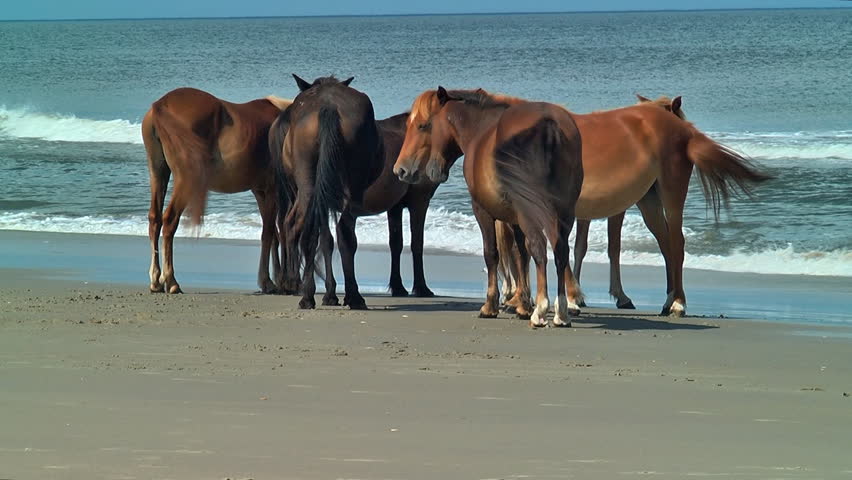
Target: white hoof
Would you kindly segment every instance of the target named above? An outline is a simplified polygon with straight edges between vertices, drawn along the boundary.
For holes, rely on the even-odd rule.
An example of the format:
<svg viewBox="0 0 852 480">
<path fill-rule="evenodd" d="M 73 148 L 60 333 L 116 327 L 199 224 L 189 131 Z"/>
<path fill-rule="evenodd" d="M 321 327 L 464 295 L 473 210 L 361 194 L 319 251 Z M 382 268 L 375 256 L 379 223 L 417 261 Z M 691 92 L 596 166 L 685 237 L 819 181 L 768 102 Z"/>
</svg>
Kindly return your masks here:
<svg viewBox="0 0 852 480">
<path fill-rule="evenodd" d="M 685 305 L 678 301 L 672 303 L 670 310 L 670 317 L 684 317 L 686 310 Z"/>
<path fill-rule="evenodd" d="M 574 316 L 579 315 L 580 309 L 575 303 L 569 301 L 566 296 L 559 296 L 555 308 L 555 313 L 553 321 L 553 325 L 559 327 L 566 327 L 571 326 L 570 316 Z"/>
<path fill-rule="evenodd" d="M 542 327 L 547 326 L 547 313 L 549 309 L 549 300 L 546 296 L 544 299 L 536 304 L 534 311 L 530 319 L 530 325 L 534 327 Z"/>
</svg>

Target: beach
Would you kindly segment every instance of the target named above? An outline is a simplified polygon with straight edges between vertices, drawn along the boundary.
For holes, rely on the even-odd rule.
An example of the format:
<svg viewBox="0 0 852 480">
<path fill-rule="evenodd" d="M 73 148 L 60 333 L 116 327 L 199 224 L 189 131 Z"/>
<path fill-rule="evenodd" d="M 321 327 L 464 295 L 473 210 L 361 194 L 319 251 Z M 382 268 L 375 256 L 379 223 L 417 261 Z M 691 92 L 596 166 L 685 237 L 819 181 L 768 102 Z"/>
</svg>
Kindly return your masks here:
<svg viewBox="0 0 852 480">
<path fill-rule="evenodd" d="M 503 315 L 494 320 L 475 317 L 482 297 L 418 299 L 368 295 L 369 312 L 330 307 L 307 312 L 296 309 L 297 297 L 256 295 L 245 280 L 256 263 L 232 270 L 243 248 L 253 259 L 258 247 L 218 241 L 184 240 L 175 261 L 186 295 L 148 294 L 144 267 L 133 282 L 119 278 L 128 265 L 147 262 L 144 238 L 0 232 L 3 253 L 0 281 L 0 478 L 126 479 L 474 478 L 588 478 L 718 476 L 729 478 L 847 478 L 852 475 L 848 446 L 852 425 L 852 329 L 845 325 L 702 317 L 674 318 L 589 307 L 571 328 L 531 330 L 526 322 Z M 436 254 L 431 277 L 465 277 L 465 273 Z M 366 277 L 381 277 L 383 268 L 368 263 L 386 253 L 364 251 L 358 258 Z M 39 244 L 45 252 L 42 265 L 26 257 Z M 195 283 L 181 269 L 208 278 Z M 235 253 L 209 258 L 210 250 Z M 19 246 L 20 256 L 9 250 L 10 241 Z M 30 267 L 13 266 L 13 257 Z"/>
</svg>

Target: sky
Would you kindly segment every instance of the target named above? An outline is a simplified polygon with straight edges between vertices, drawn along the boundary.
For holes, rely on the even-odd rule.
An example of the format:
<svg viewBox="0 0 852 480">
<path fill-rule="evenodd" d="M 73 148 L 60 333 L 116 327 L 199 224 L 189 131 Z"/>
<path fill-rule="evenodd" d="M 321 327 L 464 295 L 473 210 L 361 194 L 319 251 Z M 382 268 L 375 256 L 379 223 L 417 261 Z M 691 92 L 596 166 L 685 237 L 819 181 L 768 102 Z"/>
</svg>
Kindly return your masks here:
<svg viewBox="0 0 852 480">
<path fill-rule="evenodd" d="M 530 12 L 595 11 L 712 9 L 759 8 L 845 7 L 852 7 L 852 2 L 845 0 L 590 0 L 400 0 L 323 0 L 316 1 L 294 0 L 147 0 L 139 1 L 109 0 L 2 0 L 3 6 L 0 10 L 0 20 L 132 18 L 217 17 L 332 15 L 359 15 Z"/>
</svg>

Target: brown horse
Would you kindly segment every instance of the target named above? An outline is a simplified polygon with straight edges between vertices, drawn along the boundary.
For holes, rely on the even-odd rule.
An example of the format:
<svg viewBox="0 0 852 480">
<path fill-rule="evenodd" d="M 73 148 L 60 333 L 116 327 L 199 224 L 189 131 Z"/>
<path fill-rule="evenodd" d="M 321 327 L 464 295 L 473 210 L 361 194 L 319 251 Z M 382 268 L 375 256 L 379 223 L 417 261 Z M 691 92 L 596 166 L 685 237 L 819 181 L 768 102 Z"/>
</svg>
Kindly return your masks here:
<svg viewBox="0 0 852 480">
<path fill-rule="evenodd" d="M 425 278 L 423 262 L 423 251 L 425 220 L 430 202 L 438 185 L 428 182 L 415 185 L 401 182 L 393 172 L 393 167 L 403 143 L 408 112 L 377 121 L 377 126 L 384 143 L 384 167 L 381 174 L 368 188 L 360 205 L 352 205 L 352 213 L 355 217 L 388 212 L 389 243 L 391 254 L 391 269 L 389 285 L 391 295 L 397 297 L 410 295 L 403 284 L 400 271 L 400 258 L 403 247 L 402 218 L 403 210 L 408 209 L 410 217 L 411 249 L 413 263 L 414 281 L 411 294 L 418 297 L 431 297 L 435 294 L 428 288 Z M 283 112 L 270 129 L 270 152 L 274 163 L 281 163 L 283 145 L 289 123 L 289 112 Z M 323 249 L 326 265 L 330 265 L 332 251 Z M 292 196 L 284 201 L 292 201 Z M 329 270 L 326 274 L 334 274 Z"/>
<path fill-rule="evenodd" d="M 621 228 L 624 222 L 624 211 L 607 219 L 607 253 L 609 257 L 609 293 L 616 301 L 616 307 L 622 309 L 635 309 L 633 302 L 624 292 L 621 282 Z M 503 278 L 503 290 L 508 307 L 512 309 L 517 301 L 523 294 L 515 291 L 517 284 L 512 276 L 518 274 L 517 269 L 509 254 L 509 249 L 514 247 L 512 237 L 502 230 L 509 226 L 498 225 L 498 237 L 497 247 L 500 251 L 501 260 L 500 265 L 500 273 Z M 580 273 L 583 267 L 583 259 L 589 246 L 589 227 L 591 219 L 577 217 L 577 231 L 574 243 L 574 277 L 580 283 Z M 665 96 L 652 100 L 641 95 L 635 95 L 639 102 L 655 105 L 676 115 L 683 120 L 687 120 L 683 112 L 681 96 L 671 99 Z M 586 306 L 581 290 L 577 303 L 581 307 Z M 505 257 L 509 257 L 505 262 L 501 259 Z"/>
<path fill-rule="evenodd" d="M 637 105 L 607 111 L 572 115 L 582 136 L 584 184 L 575 209 L 578 218 L 601 218 L 619 215 L 634 203 L 638 206 L 646 224 L 656 238 L 666 261 L 668 297 L 661 314 L 685 315 L 686 298 L 683 288 L 684 240 L 682 230 L 683 210 L 693 166 L 697 166 L 707 202 L 717 217 L 722 206 L 727 206 L 730 196 L 738 192 L 749 192 L 752 185 L 767 180 L 769 176 L 757 170 L 741 155 L 713 141 L 689 123 L 655 105 L 641 103 Z M 431 179 L 444 180 L 454 160 L 433 153 L 429 159 L 413 154 L 399 160 L 396 167 L 403 168 L 405 176 L 414 177 L 423 169 Z M 569 300 L 577 302 L 580 298 L 574 297 Z"/>
<path fill-rule="evenodd" d="M 337 225 L 337 236 L 345 278 L 344 304 L 353 309 L 366 309 L 366 304 L 359 292 L 354 273 L 354 257 L 357 247 L 354 206 L 362 204 L 368 187 L 379 178 L 384 167 L 383 144 L 376 125 L 372 104 L 366 95 L 348 86 L 353 77 L 341 82 L 333 77 L 322 77 L 310 84 L 294 74 L 300 92 L 288 110 L 282 152 L 282 171 L 293 184 L 294 202 L 288 206 L 285 198 L 279 195 L 279 211 L 288 211 L 282 228 L 283 246 L 290 251 L 285 254 L 285 288 L 290 289 L 298 285 L 299 258 L 304 259 L 304 271 L 301 282 L 302 294 L 299 307 L 305 309 L 315 308 L 315 257 L 319 243 L 322 251 L 330 252 L 334 247 L 329 225 L 329 212 L 341 213 Z M 330 262 L 326 261 L 326 289 L 323 305 L 338 305 Z M 301 256 L 295 251 L 297 243 L 301 250 Z"/>
<path fill-rule="evenodd" d="M 175 278 L 173 262 L 173 241 L 182 213 L 188 208 L 193 226 L 200 224 L 204 213 L 208 191 L 234 193 L 251 190 L 256 199 L 263 223 L 258 285 L 263 293 L 272 293 L 276 288 L 269 275 L 270 251 L 273 256 L 273 269 L 279 268 L 275 244 L 275 194 L 273 170 L 267 148 L 268 129 L 280 112 L 288 107 L 292 101 L 271 96 L 241 104 L 230 103 L 200 90 L 189 88 L 181 88 L 172 91 L 153 103 L 142 122 L 142 135 L 147 154 L 151 189 L 151 204 L 149 214 L 149 235 L 152 252 L 150 272 L 150 291 L 155 292 L 181 293 L 181 289 Z M 169 178 L 173 173 L 174 181 L 172 196 L 164 215 L 163 208 Z M 165 269 L 161 272 L 158 245 L 162 228 Z"/>
<path fill-rule="evenodd" d="M 498 313 L 497 264 L 499 259 L 496 243 L 495 221 L 500 220 L 512 225 L 517 244 L 523 255 L 528 251 L 535 261 L 537 273 L 537 293 L 535 309 L 530 316 L 528 301 L 521 302 L 517 310 L 519 316 L 530 319 L 530 324 L 535 327 L 547 325 L 546 315 L 549 308 L 546 269 L 548 239 L 554 251 L 558 283 L 558 294 L 554 326 L 570 325 L 569 315 L 579 315 L 579 307 L 569 304 L 566 289 L 575 297 L 577 285 L 568 266 L 570 249 L 568 238 L 574 219 L 574 209 L 583 181 L 580 134 L 570 114 L 563 108 L 549 103 L 531 102 L 489 94 L 483 90 L 471 91 L 459 90 L 448 92 L 440 86 L 436 91 L 426 91 L 415 100 L 409 119 L 406 137 L 394 171 L 403 181 L 414 182 L 420 180 L 419 167 L 427 154 L 439 168 L 426 169 L 432 182 L 446 181 L 448 168 L 460 155 L 465 154 L 464 174 L 473 202 L 473 210 L 481 230 L 488 277 L 487 299 L 480 311 L 480 317 L 496 317 Z M 518 280 L 523 290 L 527 279 L 523 274 Z"/>
</svg>

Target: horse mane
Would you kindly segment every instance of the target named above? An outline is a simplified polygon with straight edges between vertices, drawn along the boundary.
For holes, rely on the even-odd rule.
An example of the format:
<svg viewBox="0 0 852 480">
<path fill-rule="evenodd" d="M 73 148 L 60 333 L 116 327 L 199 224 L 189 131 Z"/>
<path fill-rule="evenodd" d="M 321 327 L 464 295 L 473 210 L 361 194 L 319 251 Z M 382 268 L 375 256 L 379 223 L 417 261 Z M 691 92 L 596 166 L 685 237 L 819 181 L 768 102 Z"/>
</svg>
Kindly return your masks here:
<svg viewBox="0 0 852 480">
<path fill-rule="evenodd" d="M 270 95 L 264 98 L 282 111 L 286 110 L 294 101 L 291 99 L 287 99 L 279 97 L 272 95 Z"/>
<path fill-rule="evenodd" d="M 652 104 L 665 109 L 669 111 L 672 111 L 673 99 L 667 96 L 663 95 L 659 96 L 656 100 L 651 100 L 642 96 L 637 94 L 637 98 L 639 99 L 639 104 Z M 673 112 L 677 116 L 682 120 L 687 121 L 687 119 L 681 107 L 677 112 Z"/>
<path fill-rule="evenodd" d="M 477 106 L 481 108 L 506 108 L 512 105 L 525 102 L 527 101 L 519 98 L 501 94 L 490 93 L 480 88 L 475 90 L 450 90 L 447 92 L 452 99 L 461 101 L 467 104 Z M 427 90 L 419 95 L 414 102 L 409 117 L 409 122 L 413 122 L 417 119 L 422 119 L 429 118 L 432 114 L 432 108 L 437 102 L 437 90 Z"/>
</svg>

